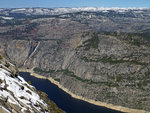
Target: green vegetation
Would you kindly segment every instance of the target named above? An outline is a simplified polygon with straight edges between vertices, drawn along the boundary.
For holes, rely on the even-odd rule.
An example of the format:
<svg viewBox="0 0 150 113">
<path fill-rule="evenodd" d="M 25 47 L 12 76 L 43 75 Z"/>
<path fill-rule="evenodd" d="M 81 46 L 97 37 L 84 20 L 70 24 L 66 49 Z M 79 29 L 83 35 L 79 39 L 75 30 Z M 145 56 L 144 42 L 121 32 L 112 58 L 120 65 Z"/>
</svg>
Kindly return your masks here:
<svg viewBox="0 0 150 113">
<path fill-rule="evenodd" d="M 34 72 L 43 73 L 54 73 L 56 71 L 54 70 L 44 71 L 41 69 L 36 67 L 36 68 L 33 69 Z"/>
<path fill-rule="evenodd" d="M 141 33 L 128 33 L 120 32 L 122 33 L 112 32 L 101 32 L 98 34 L 108 35 L 116 37 L 116 38 L 119 37 L 119 39 L 125 41 L 130 44 L 132 45 L 139 46 L 144 45 L 149 46 L 150 38 L 150 33 L 148 32 L 143 31 L 145 32 Z"/>
<path fill-rule="evenodd" d="M 150 83 L 150 79 L 148 78 L 144 80 L 140 80 L 137 84 L 137 85 L 139 89 L 144 90 L 144 87 L 148 85 Z"/>
<path fill-rule="evenodd" d="M 69 69 L 61 70 L 54 70 L 56 71 L 53 70 L 45 71 L 39 68 L 34 68 L 34 71 L 38 73 L 52 73 L 50 74 L 57 73 L 62 73 L 67 76 L 69 76 L 78 80 L 82 82 L 86 82 L 88 84 L 102 84 L 106 85 L 110 87 L 116 87 L 119 85 L 117 83 L 113 82 L 98 82 L 86 79 L 81 79 L 83 78 L 76 76 L 78 75 L 73 74 L 75 73 L 68 70 Z M 60 82 L 60 79 L 53 79 L 55 80 L 59 82 Z"/>
<path fill-rule="evenodd" d="M 80 58 L 86 62 L 98 62 L 109 63 L 113 65 L 113 64 L 124 63 L 129 63 L 139 65 L 144 65 L 144 66 L 148 65 L 148 64 L 144 62 L 141 62 L 134 60 L 129 61 L 131 60 L 122 60 L 124 59 L 118 60 L 114 60 L 110 57 L 105 57 L 94 59 L 87 58 L 85 55 L 84 57 Z"/>
<path fill-rule="evenodd" d="M 99 32 L 99 34 L 105 35 L 116 36 L 114 37 L 118 36 L 118 33 L 116 32 Z"/>
<path fill-rule="evenodd" d="M 139 47 L 140 46 L 144 44 L 144 43 L 141 39 L 137 38 L 132 38 L 136 36 L 134 36 L 130 35 L 132 36 L 129 35 L 128 36 L 123 39 L 123 40 L 128 42 L 129 44 L 134 45 Z"/>
<path fill-rule="evenodd" d="M 5 65 L 7 68 L 11 65 L 10 64 L 9 62 L 6 62 Z"/>
<path fill-rule="evenodd" d="M 82 82 L 89 84 L 99 84 L 104 85 L 110 87 L 118 87 L 119 85 L 118 83 L 122 81 L 120 80 L 127 79 L 128 81 L 132 81 L 135 80 L 135 77 L 127 76 L 129 77 L 125 78 L 120 75 L 117 75 L 111 79 L 113 80 L 111 81 L 97 82 L 92 80 L 84 79 L 74 74 L 75 73 L 68 70 L 69 69 L 59 70 L 53 70 L 45 71 L 39 68 L 34 68 L 34 71 L 40 73 L 51 73 L 49 74 L 58 73 L 63 73 L 63 75 L 71 77 Z M 150 79 L 146 78 L 148 77 L 146 76 L 142 78 L 138 78 L 139 82 L 137 83 L 138 88 L 143 90 L 143 87 L 148 85 L 149 82 L 150 84 Z M 135 84 L 127 85 L 129 84 L 125 85 L 128 87 L 135 85 L 133 86 L 137 85 Z M 53 79 L 55 80 L 59 82 L 60 82 L 60 79 L 59 78 L 55 78 L 57 79 Z M 146 75 L 150 74 L 149 70 L 147 73 L 146 71 Z"/>
<path fill-rule="evenodd" d="M 57 78 L 53 80 L 60 82 L 60 79 L 59 78 Z"/>
<path fill-rule="evenodd" d="M 49 73 L 53 74 L 55 71 L 55 73 L 59 73 L 59 72 L 64 74 L 64 75 L 72 77 L 80 81 L 85 82 L 92 84 L 93 83 L 98 83 L 90 80 L 86 80 L 79 77 L 74 74 L 75 73 L 68 70 L 69 69 L 61 70 L 53 70 L 45 71 L 39 68 L 34 68 L 34 72 L 41 73 Z M 60 78 L 59 80 L 57 79 L 56 81 L 60 81 Z"/>
<path fill-rule="evenodd" d="M 63 74 L 74 78 L 80 81 L 85 82 L 89 84 L 97 84 L 99 82 L 95 82 L 91 80 L 85 79 L 83 79 L 74 74 L 74 72 L 72 72 L 67 69 L 63 70 L 60 70 L 64 73 Z"/>
<path fill-rule="evenodd" d="M 119 82 L 121 81 L 121 76 L 117 75 L 119 76 L 116 76 L 116 81 Z"/>
<path fill-rule="evenodd" d="M 89 50 L 91 48 L 97 49 L 98 47 L 99 40 L 98 35 L 97 33 L 93 33 L 92 38 L 87 40 L 84 42 L 83 42 L 85 49 L 85 50 Z"/>
<path fill-rule="evenodd" d="M 31 85 L 31 81 L 28 80 L 28 84 Z"/>
<path fill-rule="evenodd" d="M 0 54 L 0 60 L 4 59 L 3 58 L 2 54 L 1 56 Z"/>
<path fill-rule="evenodd" d="M 82 43 L 84 44 L 78 47 L 85 47 L 84 51 L 85 50 L 90 50 L 90 48 L 92 48 L 97 49 L 98 47 L 99 40 L 98 35 L 99 34 L 104 35 L 113 36 L 119 39 L 119 40 L 126 41 L 124 42 L 132 45 L 138 46 L 138 47 L 142 45 L 149 46 L 150 38 L 150 34 L 149 32 L 137 33 L 128 33 L 120 32 L 122 33 L 114 32 L 96 32 L 98 33 L 93 33 L 92 38 L 87 40 L 84 42 Z M 85 35 L 81 36 L 84 37 L 84 36 Z"/>
<path fill-rule="evenodd" d="M 28 33 L 35 29 L 38 25 L 38 24 L 34 22 L 35 23 L 31 23 L 26 26 L 25 31 Z"/>
</svg>

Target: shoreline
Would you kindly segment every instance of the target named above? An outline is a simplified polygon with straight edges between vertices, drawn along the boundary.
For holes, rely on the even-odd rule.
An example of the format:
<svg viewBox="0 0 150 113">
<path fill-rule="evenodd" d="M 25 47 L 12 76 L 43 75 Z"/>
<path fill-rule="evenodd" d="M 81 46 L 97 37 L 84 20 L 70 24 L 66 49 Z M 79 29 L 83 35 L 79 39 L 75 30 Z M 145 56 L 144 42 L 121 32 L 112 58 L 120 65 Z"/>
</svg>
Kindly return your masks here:
<svg viewBox="0 0 150 113">
<path fill-rule="evenodd" d="M 93 104 L 99 106 L 105 107 L 110 109 L 119 111 L 123 112 L 134 113 L 150 113 L 150 112 L 142 110 L 133 109 L 125 107 L 113 105 L 114 104 L 108 104 L 103 102 L 97 101 L 90 99 L 88 99 L 84 97 L 76 95 L 70 91 L 66 88 L 59 84 L 59 82 L 55 81 L 53 78 L 49 77 L 48 78 L 35 73 L 30 69 L 19 69 L 19 72 L 29 72 L 31 76 L 33 76 L 40 79 L 47 79 L 52 83 L 56 85 L 61 89 L 70 95 L 74 98 L 81 100 L 82 100 L 91 104 Z"/>
</svg>

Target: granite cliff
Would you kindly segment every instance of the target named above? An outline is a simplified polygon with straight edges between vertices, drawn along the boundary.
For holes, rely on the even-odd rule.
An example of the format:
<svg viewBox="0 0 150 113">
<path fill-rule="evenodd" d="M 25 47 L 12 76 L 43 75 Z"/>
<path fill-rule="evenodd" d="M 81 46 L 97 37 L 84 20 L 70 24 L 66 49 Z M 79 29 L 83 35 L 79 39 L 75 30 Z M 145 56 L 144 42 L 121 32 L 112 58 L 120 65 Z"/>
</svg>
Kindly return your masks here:
<svg viewBox="0 0 150 113">
<path fill-rule="evenodd" d="M 46 77 L 51 77 L 64 87 L 76 95 L 102 102 L 109 103 L 135 109 L 150 111 L 149 104 L 150 106 L 150 98 L 149 94 L 150 86 L 150 33 L 149 35 L 150 27 L 149 15 L 150 11 L 149 9 L 136 9 L 124 11 L 123 12 L 110 9 L 106 11 L 91 12 L 85 11 L 78 12 L 44 16 L 40 15 L 25 16 L 25 18 L 21 18 L 21 16 L 12 20 L 1 20 L 0 45 L 0 53 L 9 59 L 20 68 L 32 69 L 36 73 Z M 12 24 L 8 25 L 8 22 Z"/>
</svg>

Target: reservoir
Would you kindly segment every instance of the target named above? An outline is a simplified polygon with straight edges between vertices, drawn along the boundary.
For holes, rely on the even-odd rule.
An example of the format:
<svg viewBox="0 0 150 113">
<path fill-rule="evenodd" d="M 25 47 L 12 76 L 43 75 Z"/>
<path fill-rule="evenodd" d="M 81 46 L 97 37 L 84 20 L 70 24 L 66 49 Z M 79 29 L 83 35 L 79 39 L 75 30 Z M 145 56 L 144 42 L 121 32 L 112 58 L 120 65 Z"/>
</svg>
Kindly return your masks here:
<svg viewBox="0 0 150 113">
<path fill-rule="evenodd" d="M 30 73 L 24 72 L 20 72 L 19 74 L 27 81 L 29 80 L 34 87 L 36 87 L 36 89 L 40 90 L 48 94 L 48 97 L 57 104 L 57 106 L 68 113 L 121 113 L 123 112 L 113 110 L 103 107 L 91 104 L 87 102 L 77 99 L 76 99 L 72 97 L 57 86 L 49 81 L 50 80 L 36 78 L 36 77 L 31 76 Z"/>
</svg>

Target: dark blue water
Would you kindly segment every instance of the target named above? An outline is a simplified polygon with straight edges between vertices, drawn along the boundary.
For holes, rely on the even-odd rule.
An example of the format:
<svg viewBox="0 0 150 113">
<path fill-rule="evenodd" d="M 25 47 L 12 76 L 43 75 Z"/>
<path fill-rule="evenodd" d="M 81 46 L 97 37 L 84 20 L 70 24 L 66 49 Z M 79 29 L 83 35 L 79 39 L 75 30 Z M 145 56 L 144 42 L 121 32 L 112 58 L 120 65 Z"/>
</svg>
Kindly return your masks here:
<svg viewBox="0 0 150 113">
<path fill-rule="evenodd" d="M 37 89 L 47 93 L 49 98 L 54 101 L 57 105 L 59 107 L 68 113 L 123 113 L 118 111 L 113 110 L 103 107 L 97 106 L 81 100 L 77 99 L 76 99 L 72 97 L 68 94 L 59 88 L 54 84 L 49 81 L 50 80 L 40 79 L 36 78 L 32 76 L 30 76 L 30 73 L 24 72 L 20 72 L 20 76 L 21 76 L 27 81 L 31 81 L 31 84 L 37 88 Z"/>
</svg>

